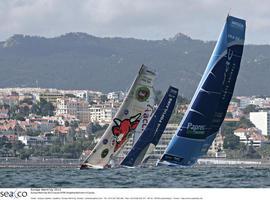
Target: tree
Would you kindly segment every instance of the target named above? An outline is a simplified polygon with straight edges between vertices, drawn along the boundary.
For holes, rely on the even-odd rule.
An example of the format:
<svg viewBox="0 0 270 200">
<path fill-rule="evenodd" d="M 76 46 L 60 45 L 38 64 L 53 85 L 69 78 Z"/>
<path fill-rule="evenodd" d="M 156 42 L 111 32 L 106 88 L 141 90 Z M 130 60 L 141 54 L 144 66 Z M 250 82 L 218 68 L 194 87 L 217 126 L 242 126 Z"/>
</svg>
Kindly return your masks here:
<svg viewBox="0 0 270 200">
<path fill-rule="evenodd" d="M 232 97 L 231 102 L 235 102 L 239 104 L 240 102 L 240 100 L 235 97 Z"/>
<path fill-rule="evenodd" d="M 13 105 L 15 106 L 11 106 L 9 109 L 9 110 L 8 114 L 10 119 L 14 119 L 19 110 L 19 109 L 18 105 Z"/>
<path fill-rule="evenodd" d="M 102 126 L 97 123 L 93 124 L 92 125 L 92 133 L 96 133 L 98 131 L 102 131 L 104 130 L 109 126 L 107 125 Z"/>
<path fill-rule="evenodd" d="M 24 115 L 23 115 L 20 113 L 16 114 L 13 116 L 13 119 L 20 121 L 25 121 Z"/>
<path fill-rule="evenodd" d="M 223 136 L 232 135 L 235 129 L 235 127 L 226 125 L 225 124 L 223 125 L 221 131 L 222 129 L 222 134 Z"/>
<path fill-rule="evenodd" d="M 29 115 L 30 111 L 29 107 L 25 105 L 25 106 L 19 108 L 19 112 L 23 117 L 24 115 L 24 117 Z"/>
<path fill-rule="evenodd" d="M 40 112 L 40 108 L 38 104 L 33 104 L 31 108 L 31 113 L 38 115 L 40 115 L 41 111 Z"/>
<path fill-rule="evenodd" d="M 30 129 L 31 130 L 27 130 L 26 133 L 26 135 L 31 136 L 38 136 L 43 132 L 39 131 L 34 131 Z"/>
<path fill-rule="evenodd" d="M 224 149 L 230 149 L 234 150 L 235 149 L 239 149 L 240 145 L 239 147 L 240 143 L 240 139 L 239 137 L 232 134 L 227 134 L 229 135 L 225 135 L 227 136 L 225 137 L 223 145 Z"/>
<path fill-rule="evenodd" d="M 4 147 L 7 142 L 8 144 L 8 138 L 6 136 L 2 136 L 1 138 L 0 136 L 0 148 Z"/>
<path fill-rule="evenodd" d="M 251 112 L 256 112 L 257 110 L 257 109 L 256 105 L 253 105 L 251 104 L 247 106 L 243 109 L 243 113 L 246 115 L 247 115 Z"/>
<path fill-rule="evenodd" d="M 41 98 L 40 100 L 41 101 L 36 104 L 33 104 L 31 109 L 31 113 L 33 113 L 37 115 L 46 116 L 52 116 L 54 112 L 55 108 L 52 103 L 45 100 L 46 99 Z"/>
<path fill-rule="evenodd" d="M 19 158 L 22 159 L 29 159 L 29 157 L 30 157 L 32 152 L 30 151 L 32 150 L 26 149 L 22 149 L 24 150 L 20 151 Z"/>
<path fill-rule="evenodd" d="M 16 154 L 16 152 L 22 150 L 24 147 L 25 145 L 20 141 L 19 140 L 15 141 L 12 145 L 12 148 L 14 152 L 15 156 Z"/>
<path fill-rule="evenodd" d="M 65 94 L 65 97 L 72 98 L 78 98 L 73 94 Z"/>
<path fill-rule="evenodd" d="M 33 102 L 31 98 L 26 98 L 22 100 L 18 103 L 21 104 L 25 103 L 29 105 L 33 105 Z"/>
<path fill-rule="evenodd" d="M 74 142 L 76 138 L 75 137 L 76 132 L 74 127 L 72 125 L 69 130 L 66 138 L 68 143 L 70 143 Z"/>
<path fill-rule="evenodd" d="M 70 126 L 74 128 L 78 128 L 79 127 L 79 123 L 76 121 L 71 121 Z"/>
<path fill-rule="evenodd" d="M 270 156 L 270 144 L 266 144 L 262 145 L 259 149 L 258 147 L 258 151 L 262 157 L 263 158 L 269 158 Z"/>
<path fill-rule="evenodd" d="M 52 103 L 45 100 L 46 99 L 41 98 L 39 103 L 40 105 L 40 114 L 43 116 L 52 116 L 54 112 L 55 108 Z"/>
<path fill-rule="evenodd" d="M 248 119 L 244 117 L 242 117 L 241 116 L 240 121 L 238 125 L 238 127 L 245 128 L 255 127 L 255 125 Z"/>
<path fill-rule="evenodd" d="M 231 112 L 227 112 L 226 115 L 225 119 L 226 118 L 233 118 L 233 116 Z"/>
<path fill-rule="evenodd" d="M 108 100 L 106 95 L 101 95 L 101 100 L 102 102 L 106 102 Z"/>
<path fill-rule="evenodd" d="M 69 127 L 70 123 L 67 121 L 65 121 L 64 125 L 66 126 L 64 127 Z"/>
<path fill-rule="evenodd" d="M 177 104 L 183 105 L 184 104 L 189 104 L 190 102 L 190 100 L 180 95 L 178 95 L 177 100 Z"/>
</svg>

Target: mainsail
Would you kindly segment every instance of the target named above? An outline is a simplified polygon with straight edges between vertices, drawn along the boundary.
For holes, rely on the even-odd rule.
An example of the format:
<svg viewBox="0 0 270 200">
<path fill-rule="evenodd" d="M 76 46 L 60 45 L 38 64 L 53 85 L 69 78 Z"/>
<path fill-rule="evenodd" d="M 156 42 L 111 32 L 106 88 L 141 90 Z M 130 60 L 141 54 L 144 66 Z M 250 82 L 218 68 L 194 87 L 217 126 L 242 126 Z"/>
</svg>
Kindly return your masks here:
<svg viewBox="0 0 270 200">
<path fill-rule="evenodd" d="M 143 65 L 140 70 L 130 89 L 129 90 L 127 95 L 115 116 L 112 122 L 106 130 L 102 137 L 90 154 L 84 161 L 81 165 L 81 169 L 86 168 L 104 168 L 109 162 L 112 159 L 116 156 L 123 147 L 137 127 L 142 117 L 142 115 L 147 107 L 148 103 L 153 101 L 153 81 L 155 77 L 155 73 L 145 66 Z"/>
<path fill-rule="evenodd" d="M 173 165 L 191 165 L 195 163 L 199 157 L 206 154 L 214 139 L 225 117 L 229 102 L 230 102 L 239 70 L 242 55 L 245 36 L 245 21 L 241 19 L 230 16 L 228 16 L 223 30 L 219 38 L 213 53 L 202 78 L 186 113 L 179 126 L 176 132 L 158 163 L 158 164 Z"/>
<path fill-rule="evenodd" d="M 138 165 L 145 161 L 152 152 L 155 147 L 158 143 L 162 135 L 171 115 L 175 105 L 178 93 L 178 89 L 171 86 L 170 86 L 158 107 L 154 113 L 145 129 L 133 147 L 122 162 L 121 161 L 121 165 L 128 166 L 133 166 Z"/>
</svg>

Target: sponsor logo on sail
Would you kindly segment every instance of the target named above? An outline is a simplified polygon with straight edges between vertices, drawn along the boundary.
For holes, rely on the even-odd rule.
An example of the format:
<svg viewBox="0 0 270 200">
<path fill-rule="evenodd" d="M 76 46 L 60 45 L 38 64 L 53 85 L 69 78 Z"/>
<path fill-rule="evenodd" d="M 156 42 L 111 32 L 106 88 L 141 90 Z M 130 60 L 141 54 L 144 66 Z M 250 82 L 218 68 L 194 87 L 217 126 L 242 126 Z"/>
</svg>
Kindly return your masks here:
<svg viewBox="0 0 270 200">
<path fill-rule="evenodd" d="M 109 149 L 104 149 L 101 154 L 101 157 L 104 158 L 108 155 Z"/>
<path fill-rule="evenodd" d="M 188 134 L 204 134 L 205 132 L 205 125 L 197 125 L 190 123 L 188 123 L 187 130 L 188 130 Z"/>
<path fill-rule="evenodd" d="M 129 114 L 129 110 L 127 109 L 125 109 L 124 112 L 125 115 L 128 115 Z"/>
<path fill-rule="evenodd" d="M 149 88 L 145 87 L 147 86 L 141 86 L 143 87 L 139 87 L 136 91 L 136 99 L 141 102 L 142 102 L 146 101 L 149 97 L 150 96 L 150 92 Z"/>
<path fill-rule="evenodd" d="M 152 106 L 148 104 L 146 110 L 145 110 L 143 115 L 142 118 L 142 125 L 141 127 L 143 132 L 146 127 L 149 121 L 149 119 L 151 116 L 153 112 L 153 108 Z"/>
<path fill-rule="evenodd" d="M 242 30 L 243 28 L 244 30 L 244 24 L 240 23 L 236 21 L 232 21 L 231 23 L 231 27 L 237 28 Z"/>
<path fill-rule="evenodd" d="M 105 145 L 108 143 L 108 139 L 104 139 L 103 142 L 104 146 Z"/>
<path fill-rule="evenodd" d="M 115 151 L 123 144 L 128 137 L 128 134 L 132 131 L 136 129 L 140 121 L 141 113 L 138 113 L 138 114 L 127 119 L 122 120 L 117 118 L 114 119 L 115 126 L 112 127 L 112 132 L 116 140 L 116 144 Z"/>
</svg>

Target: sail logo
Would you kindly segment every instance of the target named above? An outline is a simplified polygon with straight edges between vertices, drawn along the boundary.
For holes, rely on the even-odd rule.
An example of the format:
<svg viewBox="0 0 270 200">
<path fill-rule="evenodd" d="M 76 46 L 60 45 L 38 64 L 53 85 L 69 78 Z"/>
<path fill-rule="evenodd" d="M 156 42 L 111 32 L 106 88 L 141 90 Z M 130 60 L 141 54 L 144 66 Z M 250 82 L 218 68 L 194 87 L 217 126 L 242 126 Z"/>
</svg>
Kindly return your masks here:
<svg viewBox="0 0 270 200">
<path fill-rule="evenodd" d="M 165 120 L 165 115 L 167 114 L 169 107 L 171 104 L 173 99 L 171 98 L 169 98 L 169 99 L 161 116 L 158 122 L 158 124 L 154 132 L 156 133 L 159 129 L 159 128 L 163 122 L 164 118 Z"/>
<path fill-rule="evenodd" d="M 123 144 L 128 137 L 128 134 L 132 131 L 136 129 L 140 121 L 141 113 L 138 113 L 138 114 L 127 119 L 121 120 L 117 118 L 114 119 L 115 126 L 112 127 L 112 132 L 116 139 L 116 142 L 115 151 Z"/>
<path fill-rule="evenodd" d="M 232 21 L 231 23 L 231 27 L 236 28 L 242 30 L 244 29 L 244 24 L 240 23 L 236 21 Z"/>
<path fill-rule="evenodd" d="M 140 130 L 144 131 L 144 130 L 147 125 L 149 121 L 149 119 L 151 116 L 153 112 L 153 108 L 152 106 L 148 104 L 146 110 L 145 110 L 143 115 L 142 118 L 142 127 L 141 125 L 142 129 Z"/>
<path fill-rule="evenodd" d="M 101 158 L 105 158 L 108 154 L 109 153 L 109 149 L 105 148 L 107 149 L 104 149 L 101 153 Z"/>
<path fill-rule="evenodd" d="M 150 96 L 150 92 L 149 88 L 145 87 L 147 86 L 141 86 L 143 87 L 139 87 L 136 91 L 136 99 L 141 102 L 142 102 L 146 101 L 149 97 Z"/>
<path fill-rule="evenodd" d="M 203 134 L 205 133 L 206 125 L 195 125 L 191 123 L 188 123 L 187 128 L 189 134 Z"/>
<path fill-rule="evenodd" d="M 222 100 L 226 100 L 225 99 L 230 92 L 230 88 L 229 86 L 231 82 L 233 74 L 234 74 L 235 69 L 235 65 L 236 64 L 232 63 L 232 59 L 234 55 L 234 51 L 232 49 L 228 49 L 227 54 L 227 60 L 225 64 L 225 69 L 224 78 L 222 84 L 224 88 L 222 96 Z"/>
<path fill-rule="evenodd" d="M 171 89 L 170 92 L 169 96 L 170 94 L 170 96 L 174 96 L 178 94 L 178 90 L 174 89 Z"/>
</svg>

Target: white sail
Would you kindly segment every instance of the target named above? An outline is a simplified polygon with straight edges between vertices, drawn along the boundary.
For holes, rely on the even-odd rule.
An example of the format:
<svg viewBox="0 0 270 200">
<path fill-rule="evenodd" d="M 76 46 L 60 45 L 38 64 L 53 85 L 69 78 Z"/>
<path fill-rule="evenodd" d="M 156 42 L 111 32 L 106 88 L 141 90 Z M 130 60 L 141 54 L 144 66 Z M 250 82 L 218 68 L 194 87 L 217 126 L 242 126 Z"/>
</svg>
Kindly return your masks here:
<svg viewBox="0 0 270 200">
<path fill-rule="evenodd" d="M 148 105 L 153 102 L 153 82 L 156 75 L 153 71 L 150 71 L 147 67 L 143 65 L 140 70 L 129 91 L 126 97 L 115 116 L 113 120 L 103 135 L 98 143 L 95 147 L 90 154 L 81 165 L 81 169 L 86 168 L 103 168 L 107 166 L 111 159 L 112 159 L 117 155 L 127 142 L 129 137 L 133 134 L 135 130 L 138 126 Z"/>
<path fill-rule="evenodd" d="M 135 131 L 133 139 L 133 145 L 135 144 L 140 136 L 147 126 L 155 109 L 154 106 L 155 101 L 154 98 L 155 95 L 153 94 L 149 100 L 146 108 L 143 114 L 142 115 L 140 122 L 138 126 Z"/>
</svg>

